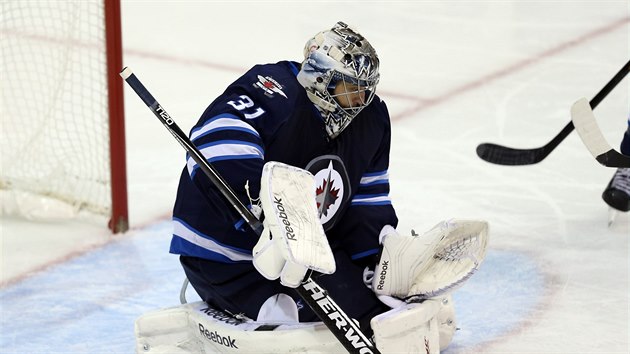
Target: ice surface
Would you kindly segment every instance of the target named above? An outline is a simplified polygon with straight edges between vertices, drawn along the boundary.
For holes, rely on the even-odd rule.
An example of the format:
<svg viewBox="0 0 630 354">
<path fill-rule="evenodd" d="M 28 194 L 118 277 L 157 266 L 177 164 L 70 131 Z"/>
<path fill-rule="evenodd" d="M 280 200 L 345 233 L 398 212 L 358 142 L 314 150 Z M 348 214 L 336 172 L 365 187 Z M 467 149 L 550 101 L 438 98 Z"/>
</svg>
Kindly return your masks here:
<svg viewBox="0 0 630 354">
<path fill-rule="evenodd" d="M 627 1 L 465 1 L 319 2 L 309 1 L 275 2 L 122 1 L 124 65 L 129 66 L 186 132 L 222 88 L 253 64 L 289 59 L 300 60 L 305 39 L 341 19 L 361 30 L 380 53 L 382 79 L 377 93 L 387 102 L 394 124 L 390 172 L 393 199 L 401 221 L 399 230 L 425 231 L 444 218 L 477 218 L 490 223 L 490 248 L 484 265 L 455 296 L 459 329 L 447 353 L 625 353 L 629 352 L 629 214 L 620 214 L 612 227 L 607 227 L 607 207 L 599 197 L 614 172 L 596 163 L 574 132 L 543 162 L 532 166 L 512 167 L 487 164 L 476 156 L 475 147 L 485 141 L 524 149 L 544 145 L 569 122 L 569 107 L 581 97 L 592 98 L 630 57 L 630 12 Z M 185 154 L 136 95 L 126 87 L 127 140 L 131 231 L 121 236 L 109 236 L 102 221 L 30 222 L 3 217 L 1 226 L 0 353 L 132 353 L 134 349 L 133 320 L 149 310 L 176 305 L 183 275 L 176 256 L 168 254 L 170 227 L 168 220 Z M 594 111 L 604 135 L 617 148 L 630 110 L 630 79 L 626 78 Z"/>
</svg>

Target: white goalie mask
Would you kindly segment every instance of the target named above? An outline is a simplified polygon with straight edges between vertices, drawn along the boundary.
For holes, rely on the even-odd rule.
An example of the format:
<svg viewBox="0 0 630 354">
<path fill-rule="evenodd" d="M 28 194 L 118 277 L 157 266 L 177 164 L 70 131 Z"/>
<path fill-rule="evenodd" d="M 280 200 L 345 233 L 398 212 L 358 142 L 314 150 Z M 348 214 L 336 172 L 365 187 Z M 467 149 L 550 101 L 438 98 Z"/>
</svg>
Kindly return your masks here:
<svg viewBox="0 0 630 354">
<path fill-rule="evenodd" d="M 307 42 L 304 51 L 305 59 L 297 76 L 298 81 L 306 90 L 308 96 L 318 109 L 323 117 L 328 135 L 333 138 L 339 135 L 359 113 L 362 109 L 369 105 L 374 97 L 376 86 L 379 80 L 379 59 L 374 49 L 365 38 L 342 22 L 338 22 L 333 28 L 319 33 Z M 338 84 L 344 85 L 335 94 L 335 88 Z"/>
</svg>

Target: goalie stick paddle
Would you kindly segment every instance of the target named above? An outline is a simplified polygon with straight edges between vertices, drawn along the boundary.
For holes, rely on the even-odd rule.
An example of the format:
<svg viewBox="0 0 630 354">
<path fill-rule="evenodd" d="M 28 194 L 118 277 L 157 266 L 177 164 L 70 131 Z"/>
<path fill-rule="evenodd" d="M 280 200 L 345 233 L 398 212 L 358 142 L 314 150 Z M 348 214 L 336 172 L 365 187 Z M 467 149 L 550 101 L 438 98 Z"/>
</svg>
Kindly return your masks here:
<svg viewBox="0 0 630 354">
<path fill-rule="evenodd" d="M 630 156 L 626 156 L 615 150 L 610 146 L 604 137 L 597 123 L 593 112 L 586 99 L 582 98 L 573 104 L 571 108 L 571 119 L 581 139 L 589 151 L 598 162 L 607 167 L 627 168 L 630 167 Z"/>
<path fill-rule="evenodd" d="M 254 231 L 259 237 L 262 232 L 262 224 L 238 198 L 230 187 L 217 171 L 205 158 L 184 132 L 180 129 L 173 119 L 155 99 L 128 67 L 124 67 L 120 75 L 144 102 L 165 127 L 190 155 L 220 191 L 223 195 Z M 335 303 L 326 290 L 317 284 L 312 278 L 308 276 L 296 290 L 303 299 L 311 308 L 350 354 L 381 354 L 375 346 L 360 329 L 356 323 Z"/>
<path fill-rule="evenodd" d="M 512 148 L 491 143 L 483 143 L 477 146 L 476 151 L 477 155 L 482 159 L 488 162 L 501 165 L 509 165 L 514 166 L 535 164 L 541 161 L 549 155 L 575 128 L 573 121 L 571 121 L 549 142 L 540 148 L 524 149 Z M 595 108 L 617 85 L 630 71 L 630 60 L 615 75 L 593 98 L 589 103 L 591 108 Z"/>
</svg>

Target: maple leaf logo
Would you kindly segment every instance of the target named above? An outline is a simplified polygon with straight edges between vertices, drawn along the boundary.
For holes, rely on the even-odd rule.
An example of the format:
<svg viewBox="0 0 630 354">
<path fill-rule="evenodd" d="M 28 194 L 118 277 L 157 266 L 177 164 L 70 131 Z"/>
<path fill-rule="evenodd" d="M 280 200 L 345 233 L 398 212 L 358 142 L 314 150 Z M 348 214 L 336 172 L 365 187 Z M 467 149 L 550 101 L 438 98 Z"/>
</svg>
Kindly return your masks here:
<svg viewBox="0 0 630 354">
<path fill-rule="evenodd" d="M 329 171 L 328 177 L 322 181 L 322 185 L 316 188 L 316 197 L 317 207 L 319 211 L 319 216 L 327 216 L 328 210 L 335 202 L 338 198 L 339 188 L 334 188 L 334 181 L 331 177 L 331 173 Z"/>
</svg>

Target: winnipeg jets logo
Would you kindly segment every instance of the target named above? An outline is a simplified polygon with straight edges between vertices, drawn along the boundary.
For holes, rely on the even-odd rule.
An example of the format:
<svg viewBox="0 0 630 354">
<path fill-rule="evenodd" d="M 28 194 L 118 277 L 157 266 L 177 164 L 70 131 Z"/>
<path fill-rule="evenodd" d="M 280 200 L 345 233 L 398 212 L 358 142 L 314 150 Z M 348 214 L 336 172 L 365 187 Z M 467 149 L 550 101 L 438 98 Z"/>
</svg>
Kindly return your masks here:
<svg viewBox="0 0 630 354">
<path fill-rule="evenodd" d="M 342 199 L 343 201 L 344 189 L 343 180 L 339 173 L 334 169 L 332 161 L 330 161 L 327 168 L 320 170 L 314 175 L 316 184 L 316 200 L 321 222 L 323 224 L 325 223 L 333 217 L 341 205 Z"/>
<path fill-rule="evenodd" d="M 334 180 L 332 180 L 330 174 L 326 179 L 322 181 L 322 185 L 316 189 L 316 197 L 317 205 L 320 216 L 322 215 L 326 216 L 331 205 L 338 199 L 338 195 L 339 189 L 333 186 Z"/>
<path fill-rule="evenodd" d="M 259 74 L 257 77 L 259 81 L 254 84 L 254 88 L 255 87 L 262 89 L 268 97 L 273 97 L 274 93 L 276 93 L 286 98 L 287 98 L 286 94 L 282 90 L 283 86 L 279 84 L 276 80 L 269 76 L 264 77 Z"/>
</svg>

